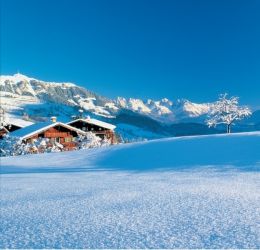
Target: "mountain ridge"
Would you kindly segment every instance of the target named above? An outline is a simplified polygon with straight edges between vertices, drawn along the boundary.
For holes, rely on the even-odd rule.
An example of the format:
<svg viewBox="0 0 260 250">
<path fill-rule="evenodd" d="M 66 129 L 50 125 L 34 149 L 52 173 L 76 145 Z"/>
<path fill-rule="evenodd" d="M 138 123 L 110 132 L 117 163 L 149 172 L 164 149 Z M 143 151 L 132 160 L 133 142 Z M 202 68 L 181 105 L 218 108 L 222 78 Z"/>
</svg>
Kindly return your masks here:
<svg viewBox="0 0 260 250">
<path fill-rule="evenodd" d="M 11 76 L 6 75 L 0 76 L 0 90 L 1 106 L 6 112 L 8 117 L 19 117 L 22 119 L 30 119 L 34 121 L 48 120 L 50 116 L 55 115 L 62 119 L 68 119 L 73 115 L 77 114 L 78 110 L 82 109 L 86 114 L 94 116 L 99 119 L 109 121 L 118 125 L 118 130 L 125 134 L 125 128 L 135 130 L 129 134 L 135 134 L 138 129 L 141 134 L 150 134 L 150 136 L 144 136 L 144 139 L 156 138 L 187 133 L 190 123 L 191 130 L 196 134 L 213 133 L 220 132 L 213 129 L 209 129 L 203 123 L 211 107 L 211 103 L 194 103 L 185 99 L 179 99 L 175 102 L 166 98 L 160 100 L 129 98 L 119 97 L 115 99 L 111 99 L 95 93 L 85 88 L 69 82 L 47 82 L 33 78 L 20 74 L 16 74 Z M 180 131 L 180 124 L 186 124 L 183 132 Z M 173 132 L 172 126 L 178 131 Z M 157 128 L 162 128 L 159 132 Z M 194 129 L 196 126 L 198 130 Z"/>
<path fill-rule="evenodd" d="M 175 114 L 184 113 L 189 117 L 195 117 L 207 113 L 210 104 L 197 104 L 184 99 L 180 99 L 176 101 L 176 104 L 170 100 L 166 98 L 159 100 L 153 100 L 151 99 L 145 100 L 134 98 L 129 98 L 119 97 L 114 100 L 97 94 L 85 88 L 80 87 L 73 83 L 64 82 L 60 83 L 54 82 L 47 82 L 33 78 L 31 78 L 21 74 L 16 74 L 12 76 L 1 76 L 0 92 L 4 92 L 8 95 L 12 94 L 16 97 L 21 96 L 25 96 L 36 97 L 40 102 L 48 101 L 52 101 L 72 106 L 77 106 L 82 108 L 87 111 L 95 112 L 96 115 L 110 116 L 120 109 L 126 109 L 143 114 L 148 115 L 157 120 L 165 122 L 173 122 L 178 120 Z"/>
</svg>

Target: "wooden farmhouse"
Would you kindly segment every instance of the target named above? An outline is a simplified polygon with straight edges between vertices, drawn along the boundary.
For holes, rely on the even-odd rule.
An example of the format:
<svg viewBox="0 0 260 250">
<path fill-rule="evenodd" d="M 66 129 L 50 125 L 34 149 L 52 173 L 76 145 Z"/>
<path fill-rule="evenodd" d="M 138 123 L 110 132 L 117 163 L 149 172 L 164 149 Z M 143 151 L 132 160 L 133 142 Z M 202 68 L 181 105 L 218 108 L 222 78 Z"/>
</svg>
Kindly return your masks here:
<svg viewBox="0 0 260 250">
<path fill-rule="evenodd" d="M 21 122 L 11 122 L 7 124 L 9 125 L 2 126 L 0 129 L 0 139 L 3 138 L 4 135 L 8 133 L 10 133 L 19 129 L 21 129 L 25 127 L 34 124 L 31 122 L 27 121 L 23 121 Z"/>
<path fill-rule="evenodd" d="M 53 121 L 50 122 L 38 123 L 15 131 L 9 134 L 12 136 L 17 137 L 18 137 L 24 141 L 25 142 L 31 142 L 31 140 L 39 138 L 47 138 L 49 139 L 51 143 L 56 142 L 62 145 L 63 146 L 63 150 L 72 150 L 76 148 L 76 137 L 81 134 L 81 135 L 85 135 L 85 132 L 69 125 L 64 123 Z"/>
<path fill-rule="evenodd" d="M 88 117 L 86 118 L 81 118 L 68 122 L 67 124 L 71 126 L 81 130 L 85 132 L 91 132 L 102 139 L 106 139 L 110 140 L 112 144 L 118 143 L 117 142 L 114 130 L 117 127 L 113 125 L 99 120 Z"/>
</svg>

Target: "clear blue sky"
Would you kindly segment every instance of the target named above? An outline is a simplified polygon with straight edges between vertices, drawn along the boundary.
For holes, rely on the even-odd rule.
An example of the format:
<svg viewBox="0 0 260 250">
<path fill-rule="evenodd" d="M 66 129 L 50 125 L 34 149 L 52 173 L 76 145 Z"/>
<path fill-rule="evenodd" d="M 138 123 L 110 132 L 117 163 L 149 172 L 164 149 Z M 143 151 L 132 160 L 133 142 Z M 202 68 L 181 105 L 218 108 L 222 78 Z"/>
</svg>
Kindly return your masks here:
<svg viewBox="0 0 260 250">
<path fill-rule="evenodd" d="M 14 74 L 19 70 L 23 74 L 44 80 L 57 81 L 70 81 L 109 97 L 119 96 L 145 98 L 158 98 L 167 97 L 171 99 L 184 98 L 199 102 L 215 100 L 220 92 L 228 92 L 233 95 L 240 95 L 242 103 L 260 106 L 260 0 L 254 0 L 152 0 L 5 0 L 1 0 L 1 74 Z"/>
</svg>

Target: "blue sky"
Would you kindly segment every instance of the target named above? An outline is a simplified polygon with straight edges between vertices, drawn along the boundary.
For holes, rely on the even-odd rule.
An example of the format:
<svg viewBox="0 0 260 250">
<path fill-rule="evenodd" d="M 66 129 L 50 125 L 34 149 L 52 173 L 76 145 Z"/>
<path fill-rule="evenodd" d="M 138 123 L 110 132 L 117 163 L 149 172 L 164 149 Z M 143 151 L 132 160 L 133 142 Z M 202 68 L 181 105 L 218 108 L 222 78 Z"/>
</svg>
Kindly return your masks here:
<svg viewBox="0 0 260 250">
<path fill-rule="evenodd" d="M 69 81 L 74 82 L 91 90 L 112 98 L 118 96 L 159 99 L 166 96 L 171 99 L 184 98 L 199 102 L 215 100 L 219 93 L 225 92 L 240 96 L 242 103 L 251 105 L 260 106 L 260 0 L 254 0 L 177 0 L 117 0 L 1 0 L 1 74 L 13 74 L 18 71 L 23 74 L 44 80 L 55 81 Z"/>
</svg>

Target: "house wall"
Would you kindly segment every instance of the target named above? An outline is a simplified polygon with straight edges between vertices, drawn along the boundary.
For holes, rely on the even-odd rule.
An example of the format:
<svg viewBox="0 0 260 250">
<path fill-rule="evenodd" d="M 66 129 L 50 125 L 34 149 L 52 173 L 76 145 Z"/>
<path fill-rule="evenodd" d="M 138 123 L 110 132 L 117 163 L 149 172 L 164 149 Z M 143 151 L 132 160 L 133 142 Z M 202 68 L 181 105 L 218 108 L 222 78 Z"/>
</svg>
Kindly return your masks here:
<svg viewBox="0 0 260 250">
<path fill-rule="evenodd" d="M 106 138 L 110 140 L 111 140 L 112 144 L 116 143 L 116 138 L 114 134 L 114 131 L 110 130 L 109 129 L 85 122 L 81 121 L 76 121 L 69 124 L 69 125 L 84 131 L 86 132 L 90 131 L 89 132 L 95 133 L 94 134 L 102 139 Z"/>
<path fill-rule="evenodd" d="M 43 138 L 47 138 L 51 140 L 55 140 L 56 141 L 64 146 L 64 150 L 71 150 L 75 149 L 76 145 L 76 142 L 73 141 L 73 137 L 74 138 L 78 136 L 76 132 L 74 131 L 69 130 L 69 129 L 58 125 L 58 126 L 53 127 L 43 132 L 35 134 L 26 140 L 28 142 L 32 140 L 32 139 Z"/>
<path fill-rule="evenodd" d="M 108 129 L 92 124 L 87 123 L 87 122 L 80 121 L 76 121 L 72 123 L 70 123 L 70 126 L 72 126 L 76 128 L 78 128 L 84 131 L 89 131 L 93 132 L 102 131 L 107 131 Z"/>
</svg>

